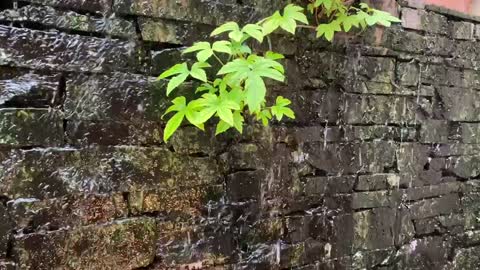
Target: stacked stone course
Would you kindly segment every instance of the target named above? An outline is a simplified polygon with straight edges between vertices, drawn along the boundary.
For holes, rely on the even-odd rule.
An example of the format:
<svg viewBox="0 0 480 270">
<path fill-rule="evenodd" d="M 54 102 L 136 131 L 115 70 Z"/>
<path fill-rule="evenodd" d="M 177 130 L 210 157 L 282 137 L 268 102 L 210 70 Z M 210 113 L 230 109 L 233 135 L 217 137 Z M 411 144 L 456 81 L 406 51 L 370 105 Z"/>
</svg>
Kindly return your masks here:
<svg viewBox="0 0 480 270">
<path fill-rule="evenodd" d="M 294 39 L 280 32 L 271 39 L 274 49 L 286 55 L 287 83 L 270 85 L 271 99 L 280 94 L 291 99 L 297 119 L 274 123 L 268 128 L 249 123 L 241 136 L 233 132 L 215 137 L 211 126 L 205 134 L 191 127 L 182 127 L 166 145 L 161 139 L 165 122 L 160 117 L 170 101 L 164 96 L 166 81 L 155 81 L 155 76 L 173 64 L 190 59 L 180 53 L 182 47 L 209 38 L 209 32 L 224 21 L 254 22 L 286 4 L 286 1 L 186 0 L 25 0 L 1 4 L 0 16 L 0 270 L 101 269 L 333 269 L 479 269 L 480 255 L 480 19 L 423 4 L 419 1 L 370 1 L 375 5 L 400 15 L 403 23 L 387 28 L 375 28 L 357 36 L 339 35 L 333 44 L 314 39 L 311 33 L 300 31 Z M 177 92 L 192 95 L 192 84 L 187 84 Z M 256 45 L 260 52 L 269 48 Z"/>
</svg>

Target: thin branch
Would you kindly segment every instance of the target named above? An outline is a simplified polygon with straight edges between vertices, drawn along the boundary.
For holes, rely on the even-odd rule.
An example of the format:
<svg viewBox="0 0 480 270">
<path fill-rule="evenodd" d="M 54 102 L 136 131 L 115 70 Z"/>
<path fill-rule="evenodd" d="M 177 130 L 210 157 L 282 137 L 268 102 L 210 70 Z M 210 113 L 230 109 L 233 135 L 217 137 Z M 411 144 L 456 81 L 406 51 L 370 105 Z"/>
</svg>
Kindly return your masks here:
<svg viewBox="0 0 480 270">
<path fill-rule="evenodd" d="M 219 63 L 223 66 L 225 65 L 219 57 L 214 53 L 213 54 L 213 55 Z"/>
<path fill-rule="evenodd" d="M 315 30 L 317 28 L 315 26 L 305 25 L 297 25 L 297 27 L 302 28 L 311 29 Z"/>
</svg>

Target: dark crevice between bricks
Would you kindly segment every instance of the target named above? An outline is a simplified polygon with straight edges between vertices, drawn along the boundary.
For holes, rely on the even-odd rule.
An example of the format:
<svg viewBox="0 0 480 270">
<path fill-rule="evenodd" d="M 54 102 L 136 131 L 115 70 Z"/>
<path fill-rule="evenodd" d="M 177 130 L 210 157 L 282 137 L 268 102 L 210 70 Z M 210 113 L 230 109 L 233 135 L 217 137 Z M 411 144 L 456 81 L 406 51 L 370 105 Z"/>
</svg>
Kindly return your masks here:
<svg viewBox="0 0 480 270">
<path fill-rule="evenodd" d="M 1 26 L 2 25 L 6 25 L 19 28 L 25 28 L 33 30 L 48 32 L 56 31 L 60 31 L 66 33 L 66 34 L 83 36 L 90 37 L 103 38 L 107 38 L 110 36 L 99 33 L 69 29 L 57 28 L 45 25 L 41 23 L 33 22 L 16 22 L 4 21 L 0 21 Z"/>
<path fill-rule="evenodd" d="M 0 195 L 0 204 L 4 205 L 2 206 L 7 206 L 7 202 L 11 200 L 10 198 L 4 195 Z"/>
<path fill-rule="evenodd" d="M 66 79 L 67 75 L 64 73 L 62 73 L 59 79 L 59 82 L 56 94 L 54 101 L 54 105 L 58 107 L 63 113 L 64 111 L 64 104 L 66 97 Z M 68 126 L 68 121 L 67 119 L 63 119 L 62 123 L 62 127 L 64 140 L 64 144 L 68 144 L 69 142 L 69 138 L 67 130 Z"/>
<path fill-rule="evenodd" d="M 210 156 L 208 153 L 202 152 L 197 152 L 195 153 L 189 153 L 188 155 L 189 157 L 198 158 L 206 158 Z"/>
<path fill-rule="evenodd" d="M 69 5 L 68 7 L 60 6 L 62 5 L 43 4 L 31 3 L 20 0 L 18 2 L 18 8 L 20 8 L 26 6 L 38 6 L 42 7 L 46 6 L 50 6 L 54 8 L 59 11 L 70 12 L 74 12 L 80 15 L 92 16 L 97 15 L 97 16 L 102 14 L 94 13 L 90 12 L 83 9 L 78 9 L 76 5 Z M 91 1 L 93 0 L 86 0 L 86 2 Z"/>
<path fill-rule="evenodd" d="M 132 216 L 131 210 L 130 199 L 129 197 L 130 193 L 128 192 L 124 192 L 123 191 L 122 196 L 127 208 L 127 216 L 130 217 Z"/>
<path fill-rule="evenodd" d="M 13 259 L 14 257 L 14 231 L 11 232 L 13 233 L 11 233 L 7 243 L 6 256 L 4 256 L 8 259 Z"/>
<path fill-rule="evenodd" d="M 13 9 L 14 7 L 14 0 L 1 0 L 0 3 L 0 11 L 9 9 Z"/>
</svg>

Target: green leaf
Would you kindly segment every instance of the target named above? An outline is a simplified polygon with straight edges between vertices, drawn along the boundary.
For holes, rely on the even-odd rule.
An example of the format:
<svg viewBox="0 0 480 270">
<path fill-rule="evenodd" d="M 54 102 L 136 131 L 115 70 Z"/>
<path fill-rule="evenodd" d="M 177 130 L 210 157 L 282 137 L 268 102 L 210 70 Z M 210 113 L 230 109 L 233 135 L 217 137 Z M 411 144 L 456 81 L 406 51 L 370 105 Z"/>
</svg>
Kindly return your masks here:
<svg viewBox="0 0 480 270">
<path fill-rule="evenodd" d="M 262 25 L 263 30 L 263 35 L 265 36 L 277 30 L 281 23 L 283 18 L 282 17 L 279 11 L 276 11 L 273 15 L 269 17 L 264 21 Z"/>
<path fill-rule="evenodd" d="M 270 51 L 267 51 L 265 54 L 265 58 L 269 59 L 274 60 L 284 59 L 285 58 L 284 55 Z"/>
<path fill-rule="evenodd" d="M 189 75 L 189 73 L 185 73 L 187 74 L 181 74 L 171 78 L 167 86 L 167 96 L 176 88 L 186 80 Z"/>
<path fill-rule="evenodd" d="M 236 110 L 233 115 L 234 121 L 234 125 L 235 129 L 236 129 L 241 133 L 243 133 L 243 129 L 244 117 L 242 115 L 240 110 Z"/>
<path fill-rule="evenodd" d="M 164 132 L 164 136 L 163 138 L 166 143 L 168 140 L 178 128 L 181 124 L 184 118 L 185 114 L 184 112 L 178 112 L 169 119 L 166 125 Z"/>
<path fill-rule="evenodd" d="M 215 135 L 218 135 L 225 132 L 232 127 L 232 126 L 222 120 L 221 119 L 217 125 Z"/>
<path fill-rule="evenodd" d="M 163 79 L 177 74 L 184 74 L 189 72 L 188 69 L 187 63 L 180 63 L 182 64 L 177 64 L 172 67 L 164 72 L 159 76 L 159 79 Z"/>
<path fill-rule="evenodd" d="M 172 100 L 173 105 L 170 106 L 162 116 L 162 118 L 167 114 L 174 111 L 183 111 L 186 106 L 186 98 L 183 96 L 179 96 L 181 97 L 176 97 L 176 98 Z"/>
<path fill-rule="evenodd" d="M 265 109 L 257 113 L 257 120 L 261 120 L 261 121 L 264 126 L 268 126 L 269 121 L 272 117 L 272 116 L 269 110 Z"/>
<path fill-rule="evenodd" d="M 243 32 L 239 30 L 236 30 L 229 33 L 229 39 L 230 37 L 233 41 L 240 42 L 241 42 L 244 36 Z"/>
<path fill-rule="evenodd" d="M 373 13 L 373 14 L 365 19 L 367 24 L 371 26 L 371 25 L 378 24 L 388 27 L 391 26 L 392 21 L 393 22 L 400 22 L 400 20 L 389 13 L 387 12 L 374 9 L 372 9 Z"/>
<path fill-rule="evenodd" d="M 226 107 L 222 106 L 217 109 L 217 113 L 220 119 L 224 121 L 230 125 L 233 126 L 234 122 L 233 121 L 233 115 L 232 110 Z"/>
<path fill-rule="evenodd" d="M 255 112 L 260 111 L 261 105 L 265 98 L 266 92 L 266 88 L 263 80 L 260 76 L 256 75 L 252 75 L 247 78 L 245 82 L 246 98 L 246 102 L 251 112 Z"/>
<path fill-rule="evenodd" d="M 212 47 L 213 51 L 220 52 L 232 55 L 232 51 L 231 46 L 232 46 L 231 42 L 227 41 L 217 41 L 213 43 Z"/>
<path fill-rule="evenodd" d="M 247 60 L 243 59 L 236 59 L 226 64 L 218 71 L 217 75 L 222 75 L 230 73 L 248 73 L 250 70 L 250 64 Z"/>
<path fill-rule="evenodd" d="M 270 108 L 273 115 L 274 116 L 276 117 L 278 121 L 281 121 L 284 115 L 290 118 L 294 119 L 295 117 L 294 113 L 290 108 L 286 107 L 291 104 L 291 101 L 281 96 L 278 96 L 276 100 L 276 104 Z"/>
<path fill-rule="evenodd" d="M 335 20 L 327 24 L 321 24 L 317 27 L 316 32 L 317 30 L 317 38 L 324 36 L 328 41 L 332 41 L 332 40 L 334 36 L 335 32 L 341 31 L 341 28 L 339 22 Z"/>
<path fill-rule="evenodd" d="M 238 24 L 235 22 L 228 22 L 224 24 L 215 29 L 211 34 L 211 36 L 215 36 L 225 32 L 238 31 L 240 31 Z"/>
<path fill-rule="evenodd" d="M 207 63 L 199 62 L 195 63 L 194 63 L 191 69 L 190 74 L 192 77 L 204 82 L 207 82 L 207 75 L 203 68 L 209 67 L 211 66 Z"/>
<path fill-rule="evenodd" d="M 276 99 L 276 106 L 287 106 L 292 103 L 291 102 L 290 100 L 285 98 L 282 96 L 278 96 Z"/>
<path fill-rule="evenodd" d="M 233 127 L 233 116 L 231 110 L 239 110 L 240 108 L 239 104 L 235 103 L 235 102 L 225 98 L 220 97 L 214 94 L 204 94 L 200 100 L 199 98 L 199 102 L 203 108 L 200 112 L 199 119 L 200 121 L 204 122 L 211 118 L 216 112 L 218 114 L 219 118 L 232 125 Z"/>
<path fill-rule="evenodd" d="M 314 4 L 315 7 L 320 7 L 322 5 L 328 10 L 330 10 L 332 7 L 332 0 L 316 0 Z"/>
<path fill-rule="evenodd" d="M 293 4 L 290 4 L 285 7 L 283 11 L 283 16 L 277 11 L 271 16 L 266 19 L 262 24 L 263 30 L 263 34 L 267 35 L 271 33 L 280 27 L 281 28 L 290 33 L 295 34 L 295 30 L 297 26 L 297 21 L 305 24 L 309 24 L 307 18 L 303 12 L 305 10 L 301 7 Z"/>
<path fill-rule="evenodd" d="M 288 4 L 284 9 L 283 17 L 285 20 L 288 19 L 293 19 L 293 20 L 301 22 L 305 24 L 308 24 L 308 21 L 306 15 L 302 12 L 304 12 L 304 8 L 301 7 L 293 4 Z"/>
<path fill-rule="evenodd" d="M 212 49 L 208 49 L 206 50 L 205 50 L 198 52 L 196 56 L 197 56 L 198 61 L 202 62 L 206 62 L 213 54 L 213 50 Z"/>
<path fill-rule="evenodd" d="M 248 24 L 242 28 L 242 32 L 243 32 L 249 35 L 261 43 L 263 42 L 264 34 L 263 36 L 262 28 L 261 26 L 254 24 Z"/>
<path fill-rule="evenodd" d="M 183 53 L 188 53 L 197 52 L 196 56 L 199 62 L 206 62 L 213 54 L 213 50 L 209 42 L 195 42 L 194 45 L 184 50 Z"/>
<path fill-rule="evenodd" d="M 207 91 L 210 93 L 214 93 L 217 92 L 217 88 L 216 88 L 210 84 L 209 83 L 205 83 L 203 84 L 198 87 L 197 88 L 195 92 L 196 93 L 200 92 Z"/>
<path fill-rule="evenodd" d="M 196 42 L 190 47 L 189 47 L 182 52 L 183 53 L 190 53 L 198 51 L 207 50 L 211 49 L 210 43 L 208 42 Z"/>
</svg>

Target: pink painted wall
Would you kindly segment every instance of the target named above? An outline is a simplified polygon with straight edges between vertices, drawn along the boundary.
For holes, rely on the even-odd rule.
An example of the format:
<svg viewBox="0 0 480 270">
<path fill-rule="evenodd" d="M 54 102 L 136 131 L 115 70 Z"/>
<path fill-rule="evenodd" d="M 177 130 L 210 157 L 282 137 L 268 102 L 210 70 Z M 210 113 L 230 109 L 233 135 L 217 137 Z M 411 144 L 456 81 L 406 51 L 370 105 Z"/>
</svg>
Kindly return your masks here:
<svg viewBox="0 0 480 270">
<path fill-rule="evenodd" d="M 427 4 L 432 4 L 445 7 L 462 12 L 475 15 L 480 15 L 480 0 L 425 0 L 426 5 Z"/>
</svg>

